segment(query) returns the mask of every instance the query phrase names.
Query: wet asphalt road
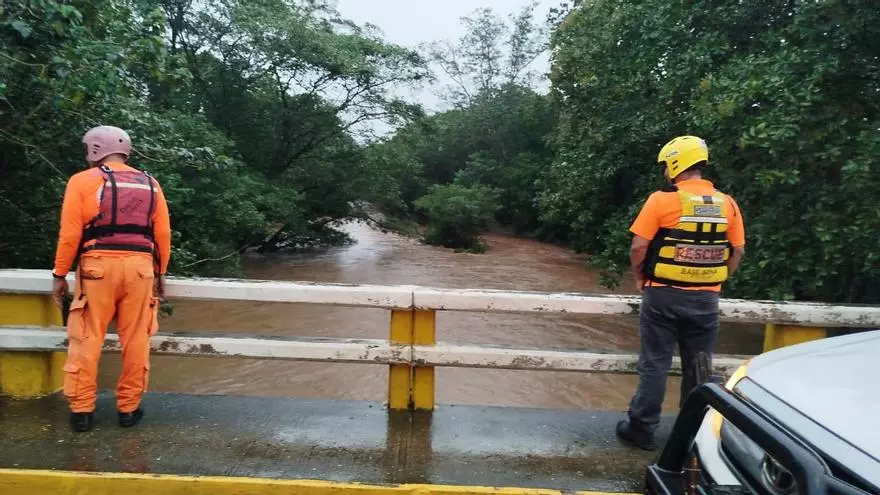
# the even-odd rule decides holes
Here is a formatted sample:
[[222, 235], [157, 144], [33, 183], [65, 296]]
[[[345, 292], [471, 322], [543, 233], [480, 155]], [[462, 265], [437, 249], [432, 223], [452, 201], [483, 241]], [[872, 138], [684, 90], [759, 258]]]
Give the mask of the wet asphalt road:
[[[0, 397], [0, 467], [12, 468], [312, 479], [374, 483], [423, 483], [547, 488], [570, 490], [639, 491], [644, 470], [655, 454], [625, 446], [614, 436], [613, 427], [624, 414], [608, 411], [531, 409], [442, 405], [432, 414], [391, 414], [378, 402], [315, 400], [215, 395], [148, 394], [144, 402], [146, 419], [132, 430], [117, 427], [112, 392], [100, 394], [95, 430], [81, 435], [69, 431], [66, 404], [60, 396], [22, 402]], [[673, 418], [665, 416], [659, 438], [667, 436]]]

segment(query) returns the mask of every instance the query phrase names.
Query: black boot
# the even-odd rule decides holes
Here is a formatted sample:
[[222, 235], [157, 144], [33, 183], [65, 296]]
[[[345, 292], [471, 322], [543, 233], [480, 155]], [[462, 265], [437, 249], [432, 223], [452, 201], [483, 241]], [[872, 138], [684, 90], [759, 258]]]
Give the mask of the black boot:
[[93, 420], [94, 412], [81, 413], [72, 412], [70, 415], [70, 421], [71, 427], [74, 432], [86, 432], [92, 429], [93, 425]]
[[616, 432], [618, 437], [625, 441], [630, 443], [644, 450], [652, 451], [657, 449], [654, 439], [653, 434], [633, 428], [632, 424], [626, 420], [621, 420], [617, 425]]
[[129, 427], [134, 426], [139, 423], [142, 418], [144, 413], [142, 408], [139, 408], [134, 411], [128, 413], [118, 412], [119, 425], [122, 427]]

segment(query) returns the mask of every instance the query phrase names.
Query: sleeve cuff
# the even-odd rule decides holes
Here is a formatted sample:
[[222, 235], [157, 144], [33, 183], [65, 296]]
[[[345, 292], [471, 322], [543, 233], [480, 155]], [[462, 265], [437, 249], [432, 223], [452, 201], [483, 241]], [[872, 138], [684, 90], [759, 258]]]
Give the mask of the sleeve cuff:
[[644, 233], [637, 229], [631, 228], [630, 228], [629, 232], [634, 235], [650, 241], [650, 240], [654, 240], [653, 239], [656, 234], [648, 235], [644, 235]]

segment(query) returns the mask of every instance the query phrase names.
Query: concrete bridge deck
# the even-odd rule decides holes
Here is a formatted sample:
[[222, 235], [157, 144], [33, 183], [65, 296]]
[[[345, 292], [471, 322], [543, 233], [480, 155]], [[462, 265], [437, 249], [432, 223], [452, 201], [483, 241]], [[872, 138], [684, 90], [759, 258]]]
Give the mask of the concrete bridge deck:
[[[145, 420], [135, 428], [124, 429], [117, 426], [112, 392], [100, 393], [95, 430], [79, 435], [69, 431], [66, 403], [57, 395], [35, 400], [15, 400], [0, 397], [0, 468], [300, 479], [389, 484], [417, 483], [455, 485], [536, 488], [570, 491], [590, 490], [620, 492], [639, 491], [645, 467], [655, 454], [625, 446], [614, 436], [613, 427], [623, 415], [619, 412], [574, 410], [562, 411], [500, 407], [440, 406], [433, 412], [389, 412], [382, 403], [233, 396], [149, 393], [144, 400]], [[660, 432], [661, 440], [667, 435], [673, 419], [666, 416]]]

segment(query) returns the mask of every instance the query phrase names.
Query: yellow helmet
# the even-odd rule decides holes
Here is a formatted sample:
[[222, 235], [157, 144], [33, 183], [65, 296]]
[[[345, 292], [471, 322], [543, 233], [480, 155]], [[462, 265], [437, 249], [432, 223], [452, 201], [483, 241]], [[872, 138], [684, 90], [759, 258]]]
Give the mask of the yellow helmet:
[[708, 162], [708, 148], [704, 140], [695, 136], [679, 136], [668, 142], [660, 151], [657, 159], [659, 164], [666, 167], [668, 172], [669, 178], [673, 179], [689, 168], [701, 163]]

